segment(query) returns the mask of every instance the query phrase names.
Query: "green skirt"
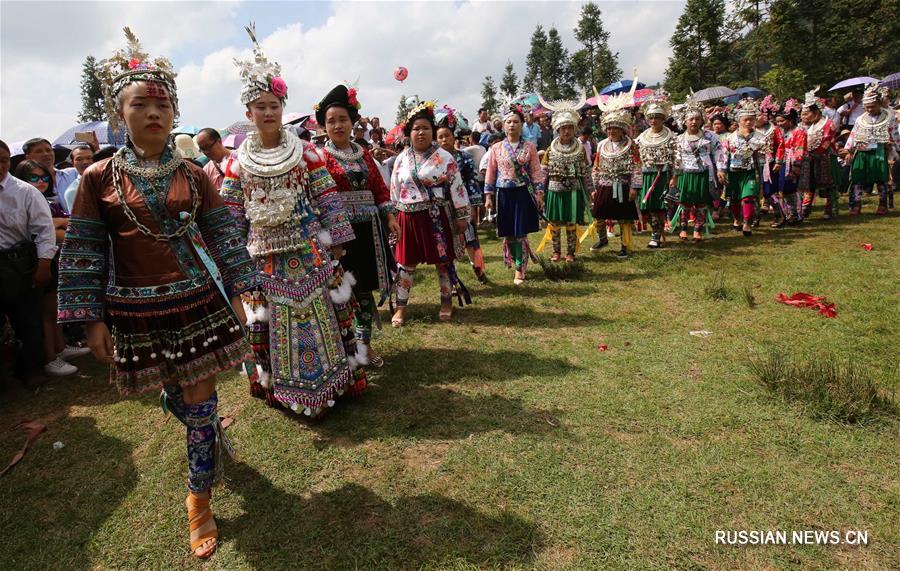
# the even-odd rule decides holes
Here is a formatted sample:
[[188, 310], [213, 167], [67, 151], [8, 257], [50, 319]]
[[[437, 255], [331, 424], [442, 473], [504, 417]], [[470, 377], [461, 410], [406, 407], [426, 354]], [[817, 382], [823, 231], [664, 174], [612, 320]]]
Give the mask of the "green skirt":
[[759, 185], [755, 170], [748, 170], [746, 171], [733, 171], [728, 173], [727, 194], [732, 203], [739, 201], [745, 198], [756, 198], [759, 193]]
[[[643, 182], [639, 197], [641, 198], [640, 207], [641, 211], [646, 212], [662, 211], [666, 210], [666, 206], [664, 198], [671, 176], [668, 170], [658, 172], [643, 172]], [[659, 177], [656, 184], [645, 202], [644, 198], [657, 176], [659, 173]]]
[[848, 182], [846, 179], [844, 170], [838, 160], [837, 156], [833, 155], [830, 158], [830, 163], [833, 183], [838, 191], [839, 192], [846, 192]]
[[569, 191], [548, 191], [545, 195], [545, 215], [548, 221], [570, 224], [574, 224], [585, 225], [585, 197], [583, 192], [579, 190], [571, 190]]
[[873, 150], [861, 151], [856, 152], [852, 161], [850, 178], [852, 184], [859, 185], [870, 188], [877, 183], [886, 183], [889, 179], [889, 167], [886, 158], [886, 149], [885, 144], [879, 143], [877, 148]]
[[687, 172], [679, 175], [677, 183], [678, 190], [680, 191], [679, 198], [679, 203], [694, 205], [709, 204], [711, 201], [711, 196], [709, 190], [710, 182], [708, 172]]

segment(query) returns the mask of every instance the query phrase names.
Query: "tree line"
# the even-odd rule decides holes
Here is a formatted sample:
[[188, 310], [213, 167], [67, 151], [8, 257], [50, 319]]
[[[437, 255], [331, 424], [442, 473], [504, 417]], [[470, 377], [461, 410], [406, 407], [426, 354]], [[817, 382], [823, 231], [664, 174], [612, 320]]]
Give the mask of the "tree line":
[[[844, 79], [860, 75], [882, 77], [900, 70], [900, 0], [687, 0], [669, 42], [671, 49], [664, 85], [677, 102], [690, 91], [716, 85], [759, 87], [781, 98], [798, 97], [816, 85], [824, 89]], [[584, 3], [573, 35], [582, 47], [569, 54], [558, 29], [537, 24], [532, 34], [523, 77], [519, 78], [509, 59], [498, 84], [490, 74], [482, 82], [482, 106], [493, 113], [499, 108], [502, 98], [513, 97], [522, 92], [538, 92], [549, 99], [578, 97], [580, 89], [590, 94], [593, 85], [599, 88], [620, 79], [619, 54], [609, 47], [610, 32], [605, 29], [600, 8], [592, 2]], [[78, 121], [105, 120], [95, 57], [89, 55], [84, 61], [81, 84], [82, 106]], [[402, 96], [397, 118], [405, 117], [406, 97]], [[648, 38], [655, 32], [647, 29]]]

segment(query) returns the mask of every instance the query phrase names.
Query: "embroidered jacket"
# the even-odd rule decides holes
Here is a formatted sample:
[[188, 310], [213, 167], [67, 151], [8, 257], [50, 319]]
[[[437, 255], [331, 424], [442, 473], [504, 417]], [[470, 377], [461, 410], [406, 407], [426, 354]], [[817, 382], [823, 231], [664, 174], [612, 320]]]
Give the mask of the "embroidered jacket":
[[516, 188], [531, 185], [533, 192], [543, 192], [544, 187], [537, 147], [532, 143], [521, 140], [514, 147], [506, 139], [493, 145], [488, 151], [488, 164], [485, 177], [485, 193], [493, 194], [499, 188]]
[[432, 146], [423, 153], [418, 153], [411, 146], [397, 156], [393, 168], [390, 191], [391, 197], [397, 209], [402, 212], [424, 211], [430, 208], [432, 197], [439, 202], [451, 202], [456, 219], [465, 219], [469, 217], [469, 196], [459, 171], [459, 167], [453, 156], [437, 146]]
[[[176, 295], [209, 285], [213, 280], [196, 251], [189, 232], [168, 241], [160, 241], [141, 232], [127, 216], [120, 200], [124, 200], [138, 222], [157, 234], [173, 234], [183, 222], [181, 214], [192, 211], [190, 184], [186, 176], [192, 176], [199, 195], [196, 223], [203, 241], [219, 271], [226, 296], [233, 297], [258, 285], [259, 275], [246, 250], [244, 240], [218, 193], [204, 172], [197, 166], [187, 163], [189, 175], [179, 168], [156, 187], [143, 180], [121, 172], [122, 198], [118, 196], [113, 183], [113, 158], [93, 164], [83, 173], [59, 260], [58, 303], [58, 322], [104, 321], [107, 294], [134, 299], [136, 312], [156, 295]], [[137, 159], [130, 149], [124, 153], [129, 163], [137, 166]], [[172, 151], [167, 149], [162, 157], [164, 162], [170, 160]], [[155, 308], [148, 306], [145, 310], [151, 314]]]

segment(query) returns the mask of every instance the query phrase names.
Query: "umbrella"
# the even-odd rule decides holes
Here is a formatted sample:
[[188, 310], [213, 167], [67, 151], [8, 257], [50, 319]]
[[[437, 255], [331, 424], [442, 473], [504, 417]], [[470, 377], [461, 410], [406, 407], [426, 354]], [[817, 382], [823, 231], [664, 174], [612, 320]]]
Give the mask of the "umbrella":
[[[620, 80], [604, 87], [600, 92], [601, 95], [612, 95], [629, 91], [631, 88], [633, 80]], [[647, 86], [643, 83], [638, 81], [636, 89], [642, 89]]]
[[172, 134], [181, 134], [196, 135], [201, 129], [201, 128], [189, 125], [179, 125], [172, 130]]
[[404, 136], [403, 132], [403, 126], [404, 125], [400, 124], [391, 129], [384, 138], [384, 142], [387, 144], [393, 144]]
[[724, 86], [717, 86], [704, 89], [697, 92], [692, 95], [692, 100], [701, 102], [718, 99], [722, 99], [726, 97], [737, 95], [738, 93], [734, 90]]
[[764, 91], [758, 88], [749, 86], [736, 89], [736, 95], [729, 96], [723, 98], [723, 101], [728, 104], [735, 103], [741, 99], [746, 98], [760, 99], [765, 95]]
[[253, 123], [249, 121], [244, 120], [233, 123], [227, 127], [227, 131], [232, 134], [242, 134], [246, 135], [257, 130]]
[[310, 116], [310, 113], [305, 113], [291, 112], [283, 115], [282, 121], [283, 125], [293, 124], [299, 122], [303, 119]]
[[121, 126], [115, 131], [111, 129], [107, 121], [93, 121], [79, 124], [69, 129], [53, 141], [54, 144], [65, 145], [76, 144], [75, 133], [80, 132], [95, 132], [101, 146], [108, 145], [123, 146], [125, 143], [125, 129]]
[[245, 139], [246, 139], [247, 135], [242, 133], [236, 134], [230, 134], [223, 138], [222, 142], [225, 147], [233, 149], [237, 149]]
[[893, 89], [900, 88], [900, 71], [887, 76], [881, 81], [880, 86], [887, 87]]
[[636, 107], [641, 105], [647, 102], [656, 100], [657, 96], [656, 92], [652, 89], [639, 89], [634, 92], [633, 97], [633, 102], [627, 107]]
[[520, 104], [528, 106], [533, 108], [539, 106], [539, 101], [538, 96], [534, 93], [525, 93], [515, 98], [513, 101], [514, 104]]
[[852, 78], [841, 81], [827, 90], [829, 91], [833, 91], [846, 88], [863, 85], [870, 83], [877, 83], [879, 79], [867, 76], [861, 76], [859, 77]]

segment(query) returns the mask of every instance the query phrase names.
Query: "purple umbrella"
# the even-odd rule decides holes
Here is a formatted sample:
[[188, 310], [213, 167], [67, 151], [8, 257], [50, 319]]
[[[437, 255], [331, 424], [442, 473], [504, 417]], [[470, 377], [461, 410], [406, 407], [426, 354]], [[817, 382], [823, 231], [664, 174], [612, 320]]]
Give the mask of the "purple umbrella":
[[872, 83], [877, 83], [880, 81], [876, 78], [865, 76], [858, 77], [852, 78], [841, 81], [827, 90], [832, 91]]
[[701, 90], [693, 94], [691, 98], [695, 101], [701, 102], [718, 99], [723, 99], [726, 97], [737, 95], [737, 91], [724, 86], [715, 86], [717, 87], [712, 87]]
[[255, 125], [250, 121], [243, 120], [233, 123], [227, 127], [227, 131], [232, 134], [243, 134], [245, 135], [250, 133], [256, 131]]
[[100, 145], [109, 145], [122, 146], [125, 142], [125, 127], [120, 125], [117, 130], [113, 130], [107, 121], [96, 121], [79, 124], [69, 129], [52, 142], [55, 144], [62, 145], [68, 145], [77, 143], [75, 136], [75, 132], [92, 132], [96, 133]]
[[893, 89], [900, 88], [900, 72], [896, 72], [886, 77], [881, 81], [880, 86], [887, 87]]
[[223, 146], [233, 149], [237, 149], [246, 138], [247, 135], [243, 134], [231, 134], [222, 139]]

